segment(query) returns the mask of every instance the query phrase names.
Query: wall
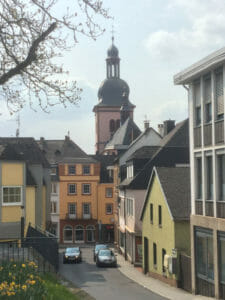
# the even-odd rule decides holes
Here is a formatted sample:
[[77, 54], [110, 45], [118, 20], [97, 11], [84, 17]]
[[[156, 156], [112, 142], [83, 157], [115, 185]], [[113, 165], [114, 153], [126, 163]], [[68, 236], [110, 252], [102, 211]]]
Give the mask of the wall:
[[[97, 199], [98, 207], [98, 220], [101, 220], [102, 224], [114, 224], [114, 216], [116, 208], [115, 205], [115, 196], [114, 187], [113, 183], [102, 183], [98, 185], [98, 201]], [[106, 214], [106, 205], [107, 203], [111, 203], [113, 206], [113, 214]], [[112, 188], [113, 192], [113, 197], [106, 197], [106, 188]]]

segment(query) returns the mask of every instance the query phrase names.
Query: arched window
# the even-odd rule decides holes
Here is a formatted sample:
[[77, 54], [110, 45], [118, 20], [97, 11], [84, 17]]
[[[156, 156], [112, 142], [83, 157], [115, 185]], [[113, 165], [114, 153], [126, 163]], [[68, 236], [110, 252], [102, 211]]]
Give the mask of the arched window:
[[87, 242], [94, 242], [95, 240], [95, 227], [92, 225], [88, 225], [86, 228], [86, 234]]
[[117, 119], [116, 122], [116, 128], [117, 130], [120, 126], [120, 119]]
[[115, 130], [115, 122], [112, 118], [109, 123], [109, 126], [110, 132], [114, 132]]
[[63, 239], [65, 243], [70, 242], [74, 241], [72, 239], [73, 234], [72, 233], [73, 231], [72, 226], [65, 226], [63, 230]]
[[84, 240], [84, 227], [81, 225], [77, 225], [75, 228], [75, 242], [83, 242]]

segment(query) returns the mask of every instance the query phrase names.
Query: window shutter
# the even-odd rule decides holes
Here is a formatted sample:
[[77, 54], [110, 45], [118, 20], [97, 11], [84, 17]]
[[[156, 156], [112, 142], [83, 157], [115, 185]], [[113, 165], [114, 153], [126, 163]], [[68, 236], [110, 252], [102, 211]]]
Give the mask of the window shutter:
[[223, 86], [223, 75], [222, 73], [218, 73], [217, 75], [216, 73], [216, 111], [217, 115], [220, 115], [224, 113], [224, 107]]
[[208, 78], [204, 81], [204, 97], [205, 103], [211, 103], [211, 80], [212, 79]]
[[200, 90], [200, 82], [199, 82], [195, 84], [194, 87], [194, 91], [195, 105], [196, 107], [200, 107], [201, 105]]

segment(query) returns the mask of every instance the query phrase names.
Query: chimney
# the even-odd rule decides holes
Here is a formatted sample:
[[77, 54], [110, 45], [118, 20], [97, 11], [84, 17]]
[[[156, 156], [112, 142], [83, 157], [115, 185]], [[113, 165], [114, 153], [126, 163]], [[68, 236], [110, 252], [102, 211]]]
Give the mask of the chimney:
[[163, 136], [166, 136], [169, 132], [175, 128], [175, 120], [166, 120], [162, 123], [164, 123], [163, 126]]
[[149, 128], [150, 123], [149, 120], [144, 120], [144, 128], [145, 130]]
[[65, 141], [69, 141], [70, 139], [70, 138], [67, 134], [65, 137]]
[[158, 131], [159, 133], [163, 138], [164, 134], [164, 128], [163, 124], [158, 124]]

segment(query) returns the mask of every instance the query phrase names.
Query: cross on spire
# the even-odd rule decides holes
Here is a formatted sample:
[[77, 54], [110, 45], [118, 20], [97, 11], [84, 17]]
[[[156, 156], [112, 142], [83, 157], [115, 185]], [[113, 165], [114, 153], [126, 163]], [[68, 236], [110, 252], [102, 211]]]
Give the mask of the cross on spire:
[[111, 30], [112, 36], [112, 45], [114, 42], [114, 34], [115, 32], [114, 28], [114, 24], [112, 24], [112, 32]]

